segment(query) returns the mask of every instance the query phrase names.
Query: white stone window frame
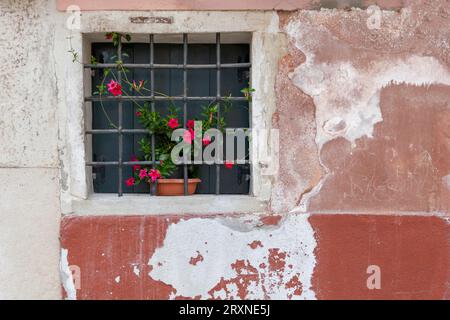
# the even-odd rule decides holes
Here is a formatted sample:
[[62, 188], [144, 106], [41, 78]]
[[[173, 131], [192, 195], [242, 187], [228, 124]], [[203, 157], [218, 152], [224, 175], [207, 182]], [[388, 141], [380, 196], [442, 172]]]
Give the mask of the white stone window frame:
[[[90, 215], [214, 214], [229, 213], [267, 213], [270, 198], [273, 176], [262, 174], [263, 164], [251, 158], [251, 182], [249, 195], [197, 195], [173, 197], [161, 197], [142, 194], [124, 194], [121, 198], [114, 194], [95, 194], [92, 189], [91, 168], [85, 165], [91, 154], [90, 137], [85, 135], [85, 124], [89, 122], [88, 103], [84, 102], [85, 95], [91, 91], [89, 69], [84, 69], [80, 63], [72, 63], [70, 54], [63, 48], [57, 52], [67, 55], [59, 61], [64, 65], [63, 86], [64, 99], [60, 103], [60, 120], [61, 208], [63, 214]], [[192, 11], [125, 12], [107, 11], [82, 12], [79, 30], [65, 31], [70, 37], [71, 47], [78, 53], [80, 62], [89, 63], [92, 42], [99, 40], [101, 35], [111, 31], [135, 35], [162, 34], [213, 34], [217, 33], [234, 35], [243, 39], [249, 34], [252, 87], [255, 89], [250, 109], [250, 128], [272, 130], [272, 116], [275, 109], [275, 83], [279, 59], [285, 46], [285, 37], [278, 29], [278, 16], [276, 12], [252, 12], [248, 11], [224, 12]], [[144, 17], [148, 23], [135, 23], [137, 17]], [[270, 149], [269, 134], [265, 145], [260, 147]], [[168, 20], [172, 23], [157, 23]], [[155, 19], [161, 16], [168, 19]], [[66, 39], [64, 43], [69, 47]]]

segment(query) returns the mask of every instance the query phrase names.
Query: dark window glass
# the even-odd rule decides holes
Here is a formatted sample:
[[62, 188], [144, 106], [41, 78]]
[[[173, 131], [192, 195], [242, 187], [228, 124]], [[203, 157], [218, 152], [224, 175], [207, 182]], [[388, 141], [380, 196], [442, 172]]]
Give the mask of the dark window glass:
[[[187, 80], [188, 96], [203, 97], [212, 97], [217, 95], [217, 69], [187, 69]], [[248, 163], [244, 165], [236, 165], [231, 169], [220, 168], [220, 194], [249, 194], [250, 174]], [[183, 92], [183, 69], [154, 69], [155, 91], [172, 96], [181, 96]], [[118, 161], [118, 134], [92, 134], [92, 158], [93, 162]], [[248, 86], [249, 78], [249, 68], [230, 68], [221, 70], [221, 95], [238, 97], [242, 96], [241, 89]], [[94, 192], [99, 193], [118, 193], [118, 174], [117, 166], [100, 166], [93, 166]], [[154, 48], [154, 64], [183, 64], [183, 44], [159, 44], [155, 43]], [[188, 44], [188, 64], [216, 64], [216, 44]], [[226, 127], [233, 128], [249, 128], [249, 106], [247, 101], [233, 101], [232, 107], [225, 116]], [[146, 64], [150, 63], [150, 49], [148, 44], [140, 43], [124, 43], [122, 49], [125, 54], [121, 59], [126, 63]], [[249, 44], [221, 44], [221, 63], [242, 63], [249, 62]], [[197, 187], [196, 194], [215, 194], [216, 172], [215, 165], [196, 165], [199, 177], [202, 181]], [[117, 59], [117, 50], [112, 44], [100, 43], [93, 43], [92, 48], [92, 54], [99, 63], [114, 63]], [[145, 134], [123, 134], [123, 161], [128, 161], [133, 154], [141, 158], [138, 142]], [[143, 129], [135, 114], [137, 107], [131, 101], [123, 101], [123, 129]], [[92, 129], [112, 129], [99, 102], [92, 102]], [[131, 188], [124, 185], [124, 181], [132, 175], [132, 166], [124, 166], [122, 172], [123, 193], [149, 193], [149, 186], [139, 185]], [[129, 79], [150, 81], [150, 68], [130, 68], [127, 74]], [[118, 123], [118, 101], [103, 101], [103, 105], [112, 123]], [[209, 103], [204, 101], [188, 101], [187, 106], [187, 119], [199, 117], [202, 105]], [[163, 115], [167, 113], [168, 101], [157, 101], [154, 108]], [[92, 80], [94, 89], [101, 81], [102, 69], [94, 69]], [[183, 178], [183, 169], [181, 165], [174, 174], [172, 178]], [[176, 101], [175, 104], [179, 109], [182, 118], [183, 101]]]

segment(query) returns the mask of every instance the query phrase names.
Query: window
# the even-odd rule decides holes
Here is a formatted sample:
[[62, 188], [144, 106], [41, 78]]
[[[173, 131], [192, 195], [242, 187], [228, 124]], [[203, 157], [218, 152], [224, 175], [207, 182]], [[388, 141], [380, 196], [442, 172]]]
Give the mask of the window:
[[[139, 42], [119, 41], [116, 47], [111, 43], [92, 43], [91, 51], [96, 63], [85, 64], [85, 68], [92, 69], [92, 95], [85, 97], [85, 101], [93, 102], [89, 104], [91, 117], [86, 125], [86, 134], [92, 138], [92, 160], [86, 163], [92, 170], [94, 193], [116, 193], [120, 196], [124, 193], [147, 193], [156, 194], [155, 189], [143, 184], [128, 186], [124, 183], [133, 173], [133, 166], [137, 165], [153, 167], [160, 160], [156, 158], [155, 146], [158, 138], [155, 134], [151, 135], [142, 125], [136, 115], [139, 106], [126, 96], [105, 96], [101, 102], [98, 95], [94, 94], [106, 68], [117, 68], [116, 61], [120, 59], [130, 79], [144, 80], [149, 90], [145, 95], [136, 95], [134, 101], [147, 102], [152, 110], [164, 116], [169, 112], [169, 105], [173, 104], [179, 111], [179, 121], [185, 129], [188, 120], [197, 118], [205, 105], [216, 103], [218, 107], [217, 114], [224, 117], [227, 128], [249, 128], [249, 103], [240, 90], [249, 86], [250, 62], [249, 43], [221, 42], [222, 34], [212, 35], [214, 42], [204, 41], [209, 35], [198, 36], [185, 34], [181, 35], [147, 35], [145, 44], [139, 35]], [[197, 186], [196, 193], [203, 194], [248, 194], [250, 189], [250, 170], [248, 162], [227, 168], [220, 164], [179, 165], [170, 177], [184, 179], [184, 194], [187, 194], [187, 184], [193, 170], [202, 182]], [[139, 143], [142, 137], [151, 141], [151, 159], [144, 159]], [[231, 103], [226, 114], [224, 112], [225, 99]], [[135, 155], [140, 161], [132, 160]], [[163, 96], [157, 93], [163, 93], [168, 96]]]

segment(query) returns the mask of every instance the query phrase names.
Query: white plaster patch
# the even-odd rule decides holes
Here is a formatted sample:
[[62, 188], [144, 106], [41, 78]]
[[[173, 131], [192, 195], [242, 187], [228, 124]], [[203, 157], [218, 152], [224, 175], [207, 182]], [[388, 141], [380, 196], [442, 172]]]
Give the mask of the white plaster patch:
[[279, 16], [276, 12], [272, 12], [270, 19], [269, 25], [267, 27], [267, 32], [275, 34], [279, 32], [279, 24], [280, 24], [279, 20]]
[[76, 290], [71, 270], [70, 271], [68, 260], [68, 250], [63, 248], [61, 249], [60, 270], [61, 280], [62, 284], [67, 296], [66, 300], [76, 300]]
[[446, 185], [449, 190], [450, 188], [450, 174], [447, 175], [442, 178], [442, 182]]
[[138, 277], [140, 277], [140, 269], [137, 265], [133, 265], [133, 273]]
[[[148, 262], [152, 269], [149, 274], [153, 279], [161, 281], [174, 287], [177, 295], [188, 297], [201, 296], [202, 299], [210, 298], [209, 292], [222, 280], [226, 281], [239, 278], [239, 273], [231, 265], [242, 259], [249, 267], [244, 270], [257, 270], [255, 279], [251, 281], [247, 287], [246, 299], [315, 299], [315, 294], [311, 288], [311, 282], [315, 261], [314, 250], [316, 246], [313, 229], [309, 223], [307, 214], [294, 214], [288, 216], [277, 226], [258, 226], [250, 221], [254, 217], [204, 219], [196, 218], [178, 222], [169, 226], [163, 246], [157, 249]], [[239, 299], [237, 283], [232, 281], [227, 283], [225, 287], [213, 292], [213, 298], [228, 298]], [[284, 267], [276, 271], [270, 270], [269, 255], [271, 249], [286, 254]], [[293, 295], [293, 289], [284, 285], [297, 275], [302, 285], [302, 292], [300, 296]], [[202, 253], [204, 260], [195, 266], [189, 263], [190, 257], [194, 256], [198, 250]], [[257, 239], [263, 245], [253, 249], [248, 245]]]
[[116, 283], [120, 283], [120, 276], [118, 276], [114, 279]]
[[[323, 39], [335, 40], [328, 30], [321, 26], [311, 26], [296, 20], [289, 23], [286, 30], [290, 38], [294, 40], [296, 47], [306, 55], [306, 62], [297, 67], [290, 75], [294, 84], [313, 98], [316, 108], [316, 119], [317, 127], [316, 142], [320, 150], [325, 143], [339, 136], [344, 137], [354, 145], [355, 140], [364, 136], [372, 137], [374, 125], [383, 120], [380, 107], [380, 93], [383, 88], [392, 84], [406, 84], [419, 86], [437, 84], [450, 85], [450, 73], [436, 58], [413, 55], [404, 59], [382, 54], [365, 68], [356, 68], [350, 61], [342, 61], [329, 63], [315, 62], [315, 54], [323, 45]], [[338, 119], [346, 124], [345, 130], [332, 131], [328, 130], [329, 126], [323, 125], [331, 122], [333, 124]]]

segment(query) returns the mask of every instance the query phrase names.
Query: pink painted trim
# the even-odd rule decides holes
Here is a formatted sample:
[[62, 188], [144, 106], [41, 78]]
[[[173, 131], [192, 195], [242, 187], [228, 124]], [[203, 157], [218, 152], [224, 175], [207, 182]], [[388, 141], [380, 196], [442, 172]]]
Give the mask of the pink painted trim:
[[[317, 9], [325, 5], [328, 1], [312, 0], [125, 0], [57, 0], [57, 9], [64, 12], [71, 5], [78, 5], [82, 11], [117, 10], [128, 10], [132, 11], [149, 10], [221, 10], [225, 11], [240, 10], [283, 10], [312, 9]], [[405, 5], [406, 0], [361, 0], [361, 6], [365, 7], [372, 4], [376, 4], [385, 9], [392, 9], [399, 8]]]

